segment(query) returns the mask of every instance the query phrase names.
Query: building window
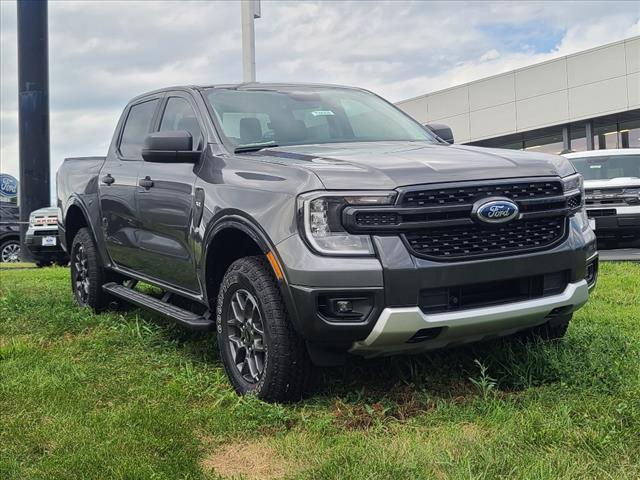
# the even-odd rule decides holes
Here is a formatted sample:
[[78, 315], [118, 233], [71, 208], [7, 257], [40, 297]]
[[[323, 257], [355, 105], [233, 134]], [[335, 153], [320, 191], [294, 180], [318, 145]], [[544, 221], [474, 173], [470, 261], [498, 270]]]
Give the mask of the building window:
[[640, 120], [633, 120], [635, 121], [621, 122], [619, 125], [619, 144], [621, 148], [640, 148]]
[[596, 127], [594, 131], [596, 141], [594, 147], [596, 149], [613, 149], [618, 148], [618, 133], [617, 124], [611, 124], [606, 126]]
[[556, 134], [525, 140], [524, 145], [524, 150], [554, 154], [559, 154], [564, 150], [562, 133], [561, 131]]
[[570, 149], [575, 152], [586, 151], [587, 149], [586, 128], [584, 124], [582, 125], [572, 125], [569, 127], [570, 131]]

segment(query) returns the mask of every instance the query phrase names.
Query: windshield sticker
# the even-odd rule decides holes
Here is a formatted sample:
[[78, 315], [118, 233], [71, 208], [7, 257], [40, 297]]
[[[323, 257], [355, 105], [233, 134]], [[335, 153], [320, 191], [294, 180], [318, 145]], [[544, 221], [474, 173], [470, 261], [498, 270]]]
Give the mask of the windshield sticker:
[[320, 116], [333, 116], [335, 115], [333, 111], [327, 110], [318, 110], [310, 112], [312, 113], [310, 114], [315, 117]]
[[599, 164], [593, 164], [589, 166], [592, 169], [599, 169], [603, 166]]

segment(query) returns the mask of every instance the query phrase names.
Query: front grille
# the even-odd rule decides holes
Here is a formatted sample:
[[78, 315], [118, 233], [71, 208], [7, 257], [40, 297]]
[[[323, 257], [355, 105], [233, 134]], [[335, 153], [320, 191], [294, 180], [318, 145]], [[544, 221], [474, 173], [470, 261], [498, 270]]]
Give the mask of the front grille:
[[404, 236], [410, 249], [415, 255], [439, 260], [448, 259], [464, 259], [472, 257], [502, 256], [512, 254], [516, 254], [549, 248], [565, 237], [567, 219], [563, 216], [548, 218], [542, 218], [516, 221], [500, 226], [484, 226], [473, 224], [440, 228], [433, 228], [406, 233]]
[[493, 196], [506, 197], [516, 200], [535, 199], [562, 196], [563, 189], [560, 181], [532, 181], [530, 182], [512, 182], [496, 184], [440, 188], [432, 188], [409, 191], [403, 196], [401, 206], [406, 207], [415, 207], [471, 204], [480, 199]]
[[356, 216], [356, 224], [360, 226], [376, 226], [397, 225], [400, 221], [400, 217], [397, 213], [393, 212], [389, 213], [381, 212], [359, 212]]
[[447, 287], [425, 289], [420, 291], [419, 306], [424, 313], [436, 313], [461, 310], [539, 298], [562, 293], [567, 287], [569, 275], [567, 271], [561, 271], [542, 275], [528, 276], [519, 278]]
[[600, 210], [588, 210], [587, 213], [588, 217], [596, 217], [611, 216], [615, 216], [616, 214], [616, 209], [602, 209]]

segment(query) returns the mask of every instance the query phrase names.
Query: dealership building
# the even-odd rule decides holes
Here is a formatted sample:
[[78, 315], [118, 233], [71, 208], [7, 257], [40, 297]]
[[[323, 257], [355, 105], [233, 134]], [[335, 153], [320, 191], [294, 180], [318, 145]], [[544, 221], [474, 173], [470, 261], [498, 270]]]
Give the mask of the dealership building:
[[446, 124], [452, 129], [456, 143], [490, 147], [532, 150], [550, 153], [602, 149], [640, 147], [640, 36], [628, 39], [443, 90], [400, 101], [397, 105], [420, 122]]

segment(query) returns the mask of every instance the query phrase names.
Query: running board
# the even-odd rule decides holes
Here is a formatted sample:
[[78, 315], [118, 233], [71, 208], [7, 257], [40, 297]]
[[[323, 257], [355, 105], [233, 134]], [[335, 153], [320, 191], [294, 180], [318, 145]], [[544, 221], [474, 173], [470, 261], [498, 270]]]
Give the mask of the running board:
[[150, 296], [115, 282], [111, 282], [103, 285], [103, 290], [112, 295], [144, 308], [148, 309], [169, 318], [182, 325], [190, 329], [203, 331], [212, 329], [216, 326], [214, 321], [205, 317]]

